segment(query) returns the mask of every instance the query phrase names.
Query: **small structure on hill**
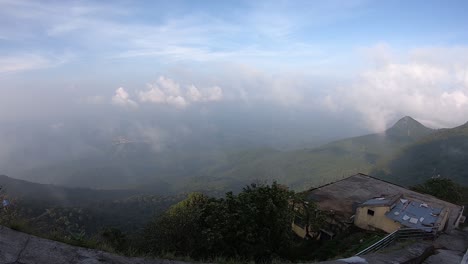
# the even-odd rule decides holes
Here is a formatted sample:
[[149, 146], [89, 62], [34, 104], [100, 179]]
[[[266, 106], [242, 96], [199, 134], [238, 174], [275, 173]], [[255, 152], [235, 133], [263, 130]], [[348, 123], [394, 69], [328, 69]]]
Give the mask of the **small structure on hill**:
[[[327, 216], [325, 223], [319, 235], [326, 235], [329, 239], [353, 225], [369, 230], [380, 230], [390, 233], [403, 227], [418, 228], [422, 230], [450, 231], [457, 227], [463, 219], [463, 207], [439, 199], [431, 195], [419, 193], [398, 185], [363, 174], [357, 174], [338, 181], [307, 191], [304, 194], [307, 199], [316, 203], [318, 209], [325, 212]], [[293, 231], [301, 237], [317, 237], [316, 233], [311, 234], [305, 223], [296, 223], [297, 217], [293, 223]]]
[[370, 199], [358, 206], [354, 219], [354, 224], [359, 227], [365, 229], [372, 230], [376, 229], [391, 233], [403, 227], [419, 229], [422, 231], [442, 231], [446, 224], [448, 219], [449, 210], [447, 207], [441, 208], [435, 207], [425, 202], [412, 201], [401, 196], [397, 196], [388, 198], [382, 197]]

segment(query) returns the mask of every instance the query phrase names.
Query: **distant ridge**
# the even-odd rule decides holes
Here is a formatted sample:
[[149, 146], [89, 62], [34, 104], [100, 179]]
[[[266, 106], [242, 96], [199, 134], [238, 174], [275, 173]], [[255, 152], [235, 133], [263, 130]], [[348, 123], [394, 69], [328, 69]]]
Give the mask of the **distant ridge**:
[[226, 179], [235, 179], [241, 182], [247, 182], [252, 179], [271, 180], [276, 180], [298, 190], [308, 189], [314, 186], [320, 186], [340, 179], [346, 175], [352, 175], [359, 172], [370, 173], [380, 164], [392, 158], [401, 149], [422, 139], [435, 132], [436, 130], [426, 127], [411, 117], [407, 116], [402, 118], [391, 127], [381, 133], [371, 134], [334, 141], [316, 148], [307, 148], [290, 151], [270, 151], [256, 152], [252, 151], [237, 153], [227, 159], [226, 164], [213, 168], [212, 172], [215, 177]]
[[421, 183], [430, 178], [436, 176], [446, 177], [451, 179], [462, 185], [468, 185], [468, 122], [464, 124], [453, 128], [447, 128], [439, 129], [428, 135], [417, 140], [403, 149], [389, 160], [385, 164], [381, 166], [379, 176], [392, 181], [397, 181], [402, 184], [407, 185], [412, 185]]
[[[160, 157], [148, 155], [145, 149], [137, 148], [133, 151], [129, 151], [130, 155], [113, 159], [86, 159], [79, 162], [71, 161], [30, 172], [31, 178], [44, 175], [48, 177], [46, 181], [71, 186], [88, 184], [101, 185], [112, 179], [126, 179], [127, 175], [137, 175], [128, 185], [129, 192], [138, 190], [161, 194], [165, 194], [195, 191], [206, 191], [216, 193], [240, 190], [244, 186], [254, 181], [268, 182], [275, 180], [296, 190], [304, 190], [314, 186], [319, 186], [359, 172], [367, 173], [379, 176], [388, 172], [387, 167], [389, 162], [396, 159], [407, 147], [434, 139], [449, 138], [453, 140], [454, 135], [468, 135], [468, 123], [453, 129], [432, 129], [425, 126], [410, 116], [405, 116], [383, 132], [338, 140], [315, 148], [306, 148], [286, 151], [264, 148], [254, 148], [240, 151], [210, 153], [204, 157], [200, 157], [201, 163], [192, 159], [190, 155], [179, 155]], [[461, 138], [459, 144], [450, 149], [434, 149], [437, 151], [455, 155], [464, 144]], [[175, 170], [170, 169], [174, 163], [169, 160], [176, 160], [181, 164], [194, 164], [197, 166], [181, 166]], [[184, 176], [184, 181], [171, 181], [172, 175]], [[415, 183], [407, 176], [408, 180], [399, 184], [405, 185]], [[415, 152], [415, 158], [422, 156]], [[132, 144], [124, 144], [126, 148]], [[394, 183], [393, 179], [385, 178]], [[409, 167], [415, 164], [407, 163]], [[381, 171], [373, 173], [377, 169]]]
[[140, 193], [142, 191], [136, 190], [99, 190], [84, 188], [75, 188], [65, 187], [49, 184], [36, 183], [9, 177], [5, 175], [0, 175], [0, 186], [4, 189], [1, 191], [11, 197], [29, 200], [46, 205], [75, 206], [78, 204], [89, 203], [96, 203], [97, 201], [110, 200], [126, 197]]

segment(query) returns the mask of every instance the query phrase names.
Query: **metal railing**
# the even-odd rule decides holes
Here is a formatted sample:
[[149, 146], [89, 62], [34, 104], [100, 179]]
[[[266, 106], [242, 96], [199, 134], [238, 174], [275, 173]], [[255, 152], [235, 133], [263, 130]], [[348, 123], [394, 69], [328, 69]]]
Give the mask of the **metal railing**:
[[356, 256], [358, 256], [377, 251], [386, 247], [392, 244], [398, 240], [419, 239], [434, 239], [436, 236], [438, 227], [428, 227], [426, 228], [402, 228], [395, 231], [389, 234], [380, 240], [363, 250], [357, 253]]

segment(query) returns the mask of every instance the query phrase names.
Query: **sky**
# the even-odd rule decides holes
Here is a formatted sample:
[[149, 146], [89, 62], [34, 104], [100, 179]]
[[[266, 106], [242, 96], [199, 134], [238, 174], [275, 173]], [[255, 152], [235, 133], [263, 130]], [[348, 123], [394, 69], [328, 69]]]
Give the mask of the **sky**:
[[[133, 120], [132, 126], [144, 128], [160, 133], [167, 138], [181, 131], [227, 131], [246, 134], [267, 133], [290, 138], [298, 147], [307, 140], [307, 135], [322, 135], [323, 140], [369, 132], [380, 132], [398, 119], [408, 115], [432, 127], [454, 127], [468, 121], [468, 5], [466, 1], [369, 1], [363, 0], [327, 1], [43, 1], [0, 0], [0, 125], [15, 127], [12, 131], [0, 131], [3, 149], [12, 149], [11, 143], [26, 142], [14, 135], [21, 128], [30, 132], [39, 126], [53, 133], [68, 126], [74, 129], [81, 124], [116, 135], [125, 120]], [[34, 141], [34, 136], [29, 134], [28, 140]]]

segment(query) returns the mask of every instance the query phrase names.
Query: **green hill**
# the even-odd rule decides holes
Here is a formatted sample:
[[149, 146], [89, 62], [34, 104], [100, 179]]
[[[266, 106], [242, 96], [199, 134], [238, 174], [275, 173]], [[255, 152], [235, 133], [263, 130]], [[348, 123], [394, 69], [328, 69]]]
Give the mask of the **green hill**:
[[140, 190], [97, 190], [82, 188], [69, 188], [48, 184], [40, 184], [12, 178], [4, 175], [0, 175], [0, 184], [2, 191], [2, 193], [20, 200], [34, 201], [36, 203], [48, 206], [73, 206], [90, 204], [102, 201], [119, 199], [138, 194]]
[[[155, 215], [163, 212], [172, 205], [183, 199], [186, 195], [168, 196], [161, 196], [142, 189], [120, 190], [97, 190], [82, 188], [68, 188], [54, 185], [33, 183], [27, 181], [14, 179], [4, 175], [0, 175], [0, 199], [7, 198], [16, 212], [24, 219], [28, 220], [29, 224], [40, 230], [49, 231], [57, 228], [74, 232], [82, 230], [89, 234], [97, 231], [105, 227], [115, 227], [125, 231], [134, 231], [142, 227]], [[4, 219], [0, 218], [0, 224]]]
[[274, 180], [300, 190], [327, 183], [358, 172], [368, 173], [375, 169], [378, 164], [383, 163], [392, 157], [402, 148], [416, 142], [420, 139], [432, 134], [434, 130], [426, 127], [410, 117], [404, 117], [383, 133], [373, 134], [336, 141], [318, 148], [289, 151], [280, 151], [268, 149], [254, 150], [234, 154], [228, 157], [224, 164], [211, 169], [205, 173], [223, 179], [233, 179], [237, 181], [246, 182], [253, 180], [267, 181]]
[[463, 185], [468, 185], [468, 122], [464, 125], [450, 129], [441, 129], [434, 133], [428, 136], [423, 138], [399, 151], [393, 158], [381, 166], [374, 174], [381, 177], [407, 185], [412, 185], [420, 183], [431, 177], [437, 177], [439, 176], [449, 178]]
[[30, 171], [25, 179], [46, 183], [51, 182], [68, 186], [103, 188], [130, 188], [150, 191], [164, 195], [184, 192], [201, 191], [219, 194], [229, 190], [238, 191], [244, 186], [256, 181], [264, 182], [277, 181], [298, 190], [302, 190], [327, 183], [355, 173], [376, 173], [384, 177], [393, 178], [383, 172], [396, 155], [401, 155], [401, 150], [431, 136], [438, 137], [443, 134], [451, 138], [455, 137], [453, 130], [434, 130], [426, 127], [410, 117], [404, 117], [384, 132], [345, 139], [332, 142], [317, 148], [309, 148], [290, 151], [282, 151], [270, 148], [259, 148], [244, 150], [202, 148], [198, 146], [191, 149], [174, 149], [162, 153], [152, 152], [147, 144], [139, 143], [124, 144], [109, 147], [103, 155], [68, 161]]

